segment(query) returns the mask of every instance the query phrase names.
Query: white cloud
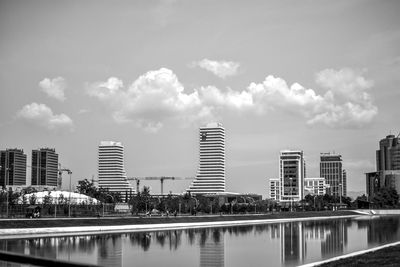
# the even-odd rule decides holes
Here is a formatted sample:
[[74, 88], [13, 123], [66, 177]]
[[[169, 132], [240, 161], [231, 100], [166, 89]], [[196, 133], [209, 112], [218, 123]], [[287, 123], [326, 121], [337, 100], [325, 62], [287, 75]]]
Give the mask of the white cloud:
[[251, 83], [246, 89], [239, 91], [228, 88], [222, 90], [214, 86], [195, 88], [191, 92], [187, 92], [174, 73], [170, 69], [163, 68], [147, 72], [134, 81], [128, 88], [124, 87], [122, 81], [114, 77], [109, 78], [106, 82], [97, 82], [86, 85], [88, 94], [102, 101], [112, 112], [114, 120], [120, 123], [127, 122], [133, 123], [138, 127], [150, 132], [157, 132], [167, 120], [177, 120], [184, 124], [200, 123], [218, 118], [223, 110], [236, 111], [252, 111], [262, 115], [271, 110], [278, 112], [282, 110], [290, 110], [294, 113], [304, 117], [308, 125], [323, 124], [333, 127], [360, 127], [370, 122], [378, 112], [377, 107], [373, 104], [371, 95], [367, 91], [373, 83], [367, 80], [358, 73], [347, 69], [337, 71], [333, 70], [324, 70], [317, 74], [317, 83], [326, 90], [324, 94], [318, 94], [314, 89], [308, 89], [297, 83], [289, 86], [284, 79], [270, 75], [261, 83]]
[[[107, 83], [98, 82], [86, 85], [88, 94], [97, 98], [110, 107], [113, 113], [113, 118], [118, 122], [133, 122], [136, 126], [144, 129], [150, 132], [156, 132], [163, 126], [163, 122], [168, 119], [177, 119], [189, 123], [194, 120], [209, 116], [209, 112], [202, 107], [197, 91], [188, 94], [184, 92], [184, 87], [179, 81], [176, 75], [170, 70], [162, 67], [161, 69], [147, 72], [134, 81], [127, 89], [122, 88], [122, 83], [117, 78], [109, 78]], [[115, 80], [110, 84], [110, 79]]]
[[66, 97], [65, 98], [64, 92], [66, 87], [66, 83], [64, 78], [62, 77], [58, 77], [53, 79], [45, 78], [41, 81], [39, 82], [39, 86], [43, 92], [45, 92], [48, 96], [56, 99], [60, 101], [65, 101]]
[[27, 121], [45, 128], [49, 130], [60, 130], [64, 129], [73, 130], [73, 122], [67, 115], [63, 114], [53, 114], [53, 111], [47, 106], [44, 104], [32, 103], [24, 106], [21, 110], [17, 112], [17, 117], [18, 117]]
[[253, 83], [249, 85], [248, 90], [253, 97], [255, 103], [263, 111], [268, 107], [274, 109], [278, 108], [295, 111], [301, 113], [306, 119], [308, 124], [312, 125], [317, 124], [324, 124], [330, 127], [361, 127], [370, 122], [378, 114], [378, 109], [373, 103], [371, 95], [366, 91], [373, 86], [373, 82], [364, 78], [361, 73], [351, 69], [346, 68], [337, 71], [330, 69], [324, 70], [316, 74], [316, 82], [323, 88], [328, 90], [322, 95], [311, 89], [307, 89], [297, 83], [295, 83], [289, 87], [283, 79], [268, 76], [263, 83]]
[[197, 62], [193, 62], [190, 66], [197, 66], [211, 72], [215, 75], [219, 77], [224, 79], [229, 76], [233, 76], [237, 74], [240, 66], [240, 64], [236, 62], [228, 61], [217, 61], [206, 59], [204, 59]]

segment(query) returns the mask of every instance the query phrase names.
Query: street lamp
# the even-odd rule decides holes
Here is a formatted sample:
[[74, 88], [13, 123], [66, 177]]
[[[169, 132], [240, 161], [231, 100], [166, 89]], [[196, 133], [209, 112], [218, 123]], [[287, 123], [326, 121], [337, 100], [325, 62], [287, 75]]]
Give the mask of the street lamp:
[[71, 208], [71, 189], [72, 191], [71, 186], [71, 181], [72, 171], [69, 170], [68, 173], [70, 177], [69, 186], [69, 198], [68, 217], [72, 216], [71, 215], [70, 213], [71, 211], [70, 206]]
[[292, 180], [294, 178], [290, 177], [289, 177], [290, 183], [290, 211], [293, 211], [293, 195]]

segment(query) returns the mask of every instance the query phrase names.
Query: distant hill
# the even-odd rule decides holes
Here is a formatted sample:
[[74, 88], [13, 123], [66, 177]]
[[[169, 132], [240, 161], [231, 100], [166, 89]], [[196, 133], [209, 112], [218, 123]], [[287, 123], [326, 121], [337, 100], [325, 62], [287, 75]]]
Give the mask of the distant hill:
[[364, 191], [349, 191], [346, 193], [348, 194], [346, 195], [354, 200], [359, 196], [363, 196], [362, 195], [367, 193]]

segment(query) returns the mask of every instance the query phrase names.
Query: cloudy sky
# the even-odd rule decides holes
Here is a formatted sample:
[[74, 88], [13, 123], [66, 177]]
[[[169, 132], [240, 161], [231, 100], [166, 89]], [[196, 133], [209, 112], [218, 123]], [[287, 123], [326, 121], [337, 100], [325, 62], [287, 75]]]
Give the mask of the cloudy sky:
[[[358, 1], [354, 0], [324, 1], [156, 1], [0, 1], [0, 148], [23, 148], [30, 160], [32, 148], [54, 147], [59, 154], [62, 165], [71, 169], [73, 182], [97, 175], [97, 146], [101, 140], [121, 141], [125, 147], [125, 162], [128, 176], [195, 176], [198, 163], [198, 127], [210, 121], [222, 122], [226, 130], [226, 182], [228, 191], [258, 193], [267, 196], [269, 178], [278, 176], [279, 151], [285, 149], [303, 149], [306, 157], [308, 177], [319, 176], [319, 153], [332, 151], [342, 154], [348, 174], [348, 191], [365, 191], [364, 173], [375, 170], [375, 153], [379, 140], [390, 133], [397, 134], [400, 130], [400, 87], [400, 1]], [[191, 181], [167, 181], [164, 191], [182, 192]], [[160, 191], [158, 183], [146, 183], [155, 194]]]

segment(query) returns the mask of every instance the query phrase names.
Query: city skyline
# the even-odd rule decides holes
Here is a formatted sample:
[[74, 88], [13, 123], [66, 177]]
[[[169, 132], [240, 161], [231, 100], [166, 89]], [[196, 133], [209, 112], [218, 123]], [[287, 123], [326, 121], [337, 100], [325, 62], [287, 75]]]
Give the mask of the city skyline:
[[[39, 147], [55, 147], [62, 166], [71, 170], [73, 184], [97, 174], [97, 147], [100, 140], [119, 140], [125, 146], [125, 168], [128, 176], [167, 176], [194, 177], [198, 168], [198, 128], [211, 120], [221, 122], [226, 130], [225, 151], [226, 192], [251, 192], [268, 196], [268, 178], [276, 177], [279, 152], [284, 149], [302, 150], [306, 156], [308, 177], [319, 177], [319, 157], [321, 152], [339, 152], [343, 158], [343, 167], [347, 172], [347, 191], [365, 191], [365, 173], [375, 171], [377, 141], [390, 134], [398, 135], [400, 128], [398, 117], [400, 57], [399, 1], [304, 1], [297, 3], [281, 1], [256, 1], [249, 3], [238, 1], [204, 1], [200, 2], [164, 0], [145, 2], [120, 0], [118, 4], [105, 1], [92, 2], [80, 1], [57, 2], [51, 1], [0, 1], [0, 139], [0, 149], [15, 148], [31, 151]], [[182, 192], [189, 186], [190, 181], [165, 182], [164, 192]], [[150, 186], [153, 193], [160, 193], [159, 181], [141, 183]], [[31, 155], [27, 152], [27, 162], [31, 162]]]

